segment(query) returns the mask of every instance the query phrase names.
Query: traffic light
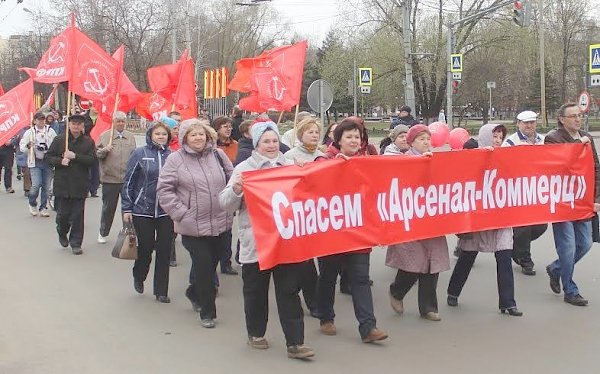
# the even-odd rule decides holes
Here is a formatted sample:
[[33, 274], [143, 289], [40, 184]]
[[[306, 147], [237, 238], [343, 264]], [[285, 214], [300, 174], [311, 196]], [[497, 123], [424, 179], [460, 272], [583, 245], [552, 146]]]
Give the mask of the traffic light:
[[529, 0], [520, 0], [522, 1], [516, 0], [518, 1], [514, 1], [513, 12], [513, 21], [519, 26], [524, 27], [528, 27], [531, 22], [531, 5]]
[[452, 83], [453, 90], [453, 94], [457, 94], [458, 93], [458, 89], [459, 81], [453, 80]]

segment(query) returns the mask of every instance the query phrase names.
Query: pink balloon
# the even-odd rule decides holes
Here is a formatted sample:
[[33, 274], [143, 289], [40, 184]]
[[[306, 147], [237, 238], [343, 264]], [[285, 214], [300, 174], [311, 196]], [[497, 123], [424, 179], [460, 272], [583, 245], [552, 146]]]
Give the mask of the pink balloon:
[[428, 125], [429, 130], [431, 133], [431, 143], [432, 147], [440, 147], [447, 143], [449, 138], [450, 131], [448, 125], [442, 122], [434, 122]]
[[456, 128], [449, 132], [449, 143], [452, 149], [458, 150], [459, 149], [463, 149], [464, 144], [470, 137], [470, 135], [466, 129], [462, 128]]

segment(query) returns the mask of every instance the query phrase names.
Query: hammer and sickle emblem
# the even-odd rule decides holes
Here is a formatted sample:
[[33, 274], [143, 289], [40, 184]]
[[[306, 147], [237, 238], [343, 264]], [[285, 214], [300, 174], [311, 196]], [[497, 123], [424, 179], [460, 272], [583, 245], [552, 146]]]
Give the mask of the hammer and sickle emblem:
[[273, 75], [271, 83], [271, 93], [274, 99], [278, 101], [282, 100], [284, 95], [287, 88], [279, 83], [280, 82], [278, 77]]
[[102, 97], [106, 92], [108, 88], [108, 79], [100, 74], [99, 70], [95, 68], [88, 68], [88, 74], [87, 78], [92, 77], [95, 82], [91, 82], [87, 79], [84, 83], [84, 88], [87, 92], [94, 93]]
[[56, 44], [56, 45], [53, 49], [49, 50], [48, 57], [47, 59], [48, 63], [60, 63], [64, 62], [63, 53], [63, 52], [65, 48], [65, 43], [61, 41]]
[[11, 108], [10, 104], [3, 102], [1, 102], [0, 105], [0, 117], [1, 117], [8, 114], [9, 116], [11, 113]]

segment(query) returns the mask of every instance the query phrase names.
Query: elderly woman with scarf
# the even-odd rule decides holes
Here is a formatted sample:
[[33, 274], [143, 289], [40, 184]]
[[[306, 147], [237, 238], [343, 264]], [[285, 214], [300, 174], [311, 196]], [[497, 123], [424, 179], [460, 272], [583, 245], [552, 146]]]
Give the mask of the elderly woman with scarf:
[[[449, 269], [449, 260], [447, 240], [444, 236], [391, 245], [387, 249], [386, 266], [398, 269], [394, 282], [390, 286], [390, 303], [392, 307], [399, 315], [404, 312], [403, 298], [418, 280], [418, 300], [420, 315], [424, 318], [431, 321], [440, 321], [436, 291], [439, 273]], [[406, 154], [416, 156], [432, 156], [430, 139], [431, 135], [426, 125], [415, 125], [408, 130], [407, 141], [410, 147]]]
[[[489, 230], [459, 235], [459, 241], [457, 247], [461, 249], [460, 254], [449, 282], [447, 293], [447, 302], [449, 306], [457, 306], [459, 297], [471, 271], [474, 262], [479, 252], [489, 252], [494, 253], [496, 259], [499, 306], [501, 313], [507, 313], [511, 316], [523, 316], [522, 312], [518, 310], [514, 296], [514, 281], [511, 261], [512, 257], [513, 237], [512, 228], [500, 228], [502, 229]], [[500, 147], [507, 131], [503, 125], [491, 124], [486, 124], [479, 129], [479, 147], [491, 150], [495, 147]]]
[[242, 265], [243, 293], [246, 324], [249, 346], [258, 349], [267, 349], [269, 345], [264, 336], [266, 332], [268, 316], [268, 292], [271, 275], [273, 275], [276, 299], [280, 322], [285, 336], [288, 358], [303, 359], [314, 356], [313, 350], [304, 345], [304, 327], [302, 306], [298, 294], [305, 267], [305, 262], [278, 265], [271, 269], [262, 271], [259, 268], [257, 251], [251, 223], [242, 188], [242, 173], [246, 171], [257, 170], [293, 164], [290, 160], [286, 159], [280, 151], [280, 138], [277, 125], [271, 121], [255, 123], [250, 130], [254, 149], [250, 157], [236, 166], [226, 188], [219, 194], [219, 201], [222, 208], [229, 213], [238, 212], [239, 222], [240, 253], [239, 260]]
[[218, 202], [218, 194], [225, 188], [227, 181], [233, 170], [233, 166], [224, 152], [216, 146], [217, 134], [206, 120], [190, 119], [182, 122], [180, 126], [180, 149], [169, 157], [159, 177], [157, 192], [161, 205], [174, 221], [175, 232], [182, 235], [182, 244], [188, 251], [192, 260], [192, 282], [185, 294], [199, 304], [199, 312], [202, 326], [206, 328], [215, 328], [216, 313], [214, 280], [216, 268], [222, 254], [231, 244], [231, 231], [233, 216], [220, 208]]

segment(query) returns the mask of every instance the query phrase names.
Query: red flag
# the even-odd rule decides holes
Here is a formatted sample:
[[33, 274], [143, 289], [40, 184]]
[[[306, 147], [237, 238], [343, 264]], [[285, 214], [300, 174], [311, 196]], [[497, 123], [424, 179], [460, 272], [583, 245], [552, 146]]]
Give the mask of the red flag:
[[125, 73], [122, 68], [124, 61], [124, 46], [122, 46], [116, 50], [112, 57], [117, 61], [121, 61], [121, 73], [119, 79], [119, 86], [118, 90], [119, 94], [119, 100], [118, 109], [122, 111], [126, 112], [134, 108], [137, 103], [142, 99], [143, 94], [138, 90]]
[[0, 97], [0, 145], [4, 145], [24, 127], [30, 124], [30, 117], [34, 110], [34, 102], [33, 98], [34, 92], [34, 86], [32, 78], [20, 84]]
[[236, 64], [239, 69], [228, 88], [239, 89], [246, 93], [249, 85], [251, 95], [240, 100], [240, 108], [251, 111], [265, 111], [270, 109], [281, 110], [289, 110], [299, 103], [306, 52], [308, 46], [306, 41], [302, 41], [296, 44], [279, 47], [265, 52], [255, 58], [239, 60]]
[[149, 68], [147, 71], [149, 85], [153, 92], [157, 93], [166, 98], [171, 98], [177, 91], [180, 80], [183, 63], [188, 59], [188, 51], [186, 49], [177, 63], [171, 64], [161, 65]]
[[[171, 112], [173, 107], [173, 103], [160, 95], [155, 93], [142, 93], [142, 99], [136, 104], [136, 112], [141, 116], [149, 120], [157, 120]], [[179, 111], [183, 119], [188, 119], [197, 117], [197, 107], [187, 107], [187, 108], [175, 106], [175, 110]]]
[[0, 96], [4, 95], [5, 93], [4, 89], [1, 83], [0, 84]]
[[47, 99], [46, 102], [41, 106], [44, 107], [49, 107], [53, 105], [55, 100], [55, 96], [58, 86], [58, 84], [54, 84], [54, 87]]
[[104, 102], [115, 95], [117, 91], [118, 82], [121, 70], [121, 65], [104, 50], [80, 30], [75, 29], [74, 34], [75, 46], [72, 50], [74, 61], [72, 77], [69, 83], [69, 87], [72, 92], [93, 101], [99, 101]]
[[66, 30], [52, 39], [48, 49], [43, 55], [37, 67], [38, 68], [18, 68], [29, 74], [36, 82], [47, 83], [58, 83], [70, 80], [73, 60], [72, 55], [74, 39], [76, 28], [70, 25]]

